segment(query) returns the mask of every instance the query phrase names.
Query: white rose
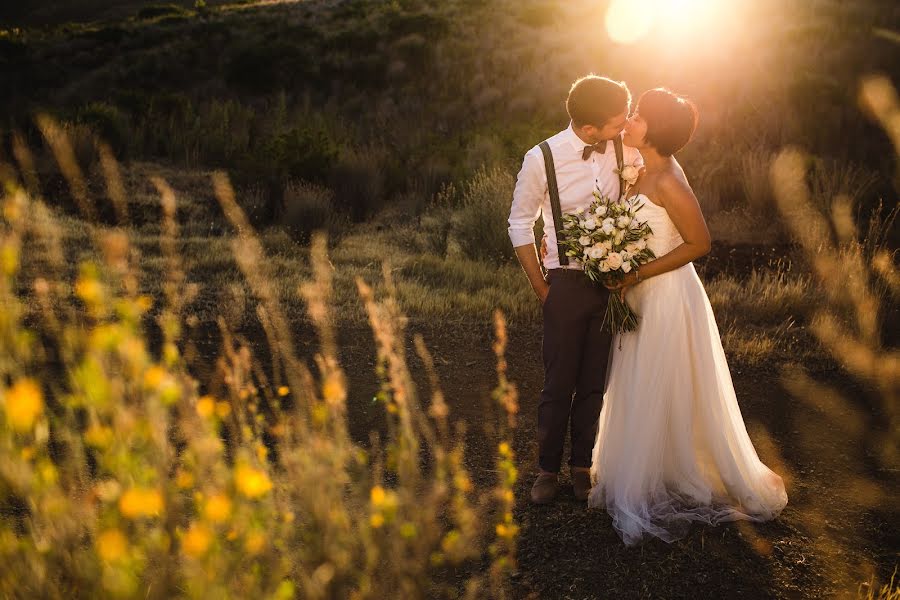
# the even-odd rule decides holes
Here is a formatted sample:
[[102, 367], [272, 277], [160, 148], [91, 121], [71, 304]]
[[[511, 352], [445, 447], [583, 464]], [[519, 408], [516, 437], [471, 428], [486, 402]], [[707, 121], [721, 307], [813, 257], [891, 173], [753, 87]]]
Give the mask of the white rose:
[[609, 250], [604, 243], [598, 243], [593, 246], [591, 250], [597, 252], [598, 256], [591, 256], [594, 258], [601, 258], [607, 254]]
[[625, 250], [628, 253], [633, 256], [634, 255], [639, 251], [638, 245], [636, 243], [632, 242], [628, 244], [627, 243]]
[[587, 255], [592, 259], [599, 259], [603, 257], [603, 252], [602, 248], [598, 248], [595, 246], [587, 250]]
[[582, 206], [583, 207], [579, 207], [575, 210], [575, 214], [579, 215], [584, 213], [586, 210], [586, 208]]
[[612, 247], [612, 242], [609, 240], [604, 240], [601, 244], [605, 249], [607, 252], [611, 251]]
[[608, 210], [606, 205], [601, 204], [596, 208], [594, 212], [596, 216], [600, 217], [604, 217], [607, 213]]
[[640, 239], [636, 244], [638, 250], [642, 250], [646, 249], [647, 245], [647, 243], [645, 239]]
[[585, 235], [579, 238], [579, 243], [583, 246], [587, 246], [591, 245], [592, 241], [592, 240], [589, 236]]
[[639, 176], [639, 167], [632, 165], [627, 165], [622, 169], [621, 173], [622, 179], [626, 181], [630, 185], [634, 185], [637, 180]]
[[602, 223], [601, 228], [604, 233], [608, 235], [613, 233], [615, 230], [615, 223], [614, 219], [610, 218], [605, 218]]
[[622, 266], [623, 262], [621, 254], [616, 252], [612, 252], [607, 256], [606, 261], [610, 269], [613, 270], [619, 269]]
[[618, 217], [617, 222], [618, 227], [623, 228], [627, 228], [629, 224], [630, 224], [632, 220], [630, 216], [626, 215], [621, 215], [623, 216]]
[[617, 230], [614, 235], [613, 242], [617, 245], [621, 243], [624, 239], [625, 236], [625, 232], [621, 230]]
[[583, 221], [582, 225], [585, 229], [589, 230], [594, 230], [597, 226], [596, 220], [592, 217], [588, 217], [587, 219]]
[[622, 264], [621, 269], [624, 273], [628, 273], [632, 270], [632, 266], [630, 262], [627, 261]]
[[623, 261], [626, 263], [631, 260], [632, 256], [632, 254], [626, 250], [622, 251], [621, 254]]
[[607, 261], [603, 261], [599, 263], [599, 270], [602, 272], [608, 272], [611, 270], [609, 265], [608, 265]]

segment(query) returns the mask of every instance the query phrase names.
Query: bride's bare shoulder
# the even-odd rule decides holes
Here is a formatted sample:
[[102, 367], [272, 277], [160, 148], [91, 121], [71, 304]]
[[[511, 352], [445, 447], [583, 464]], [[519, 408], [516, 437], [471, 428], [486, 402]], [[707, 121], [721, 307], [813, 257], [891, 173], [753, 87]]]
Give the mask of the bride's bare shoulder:
[[678, 201], [687, 198], [693, 198], [693, 191], [679, 165], [658, 174], [656, 180], [656, 189], [660, 192], [660, 196], [667, 202], [672, 201]]

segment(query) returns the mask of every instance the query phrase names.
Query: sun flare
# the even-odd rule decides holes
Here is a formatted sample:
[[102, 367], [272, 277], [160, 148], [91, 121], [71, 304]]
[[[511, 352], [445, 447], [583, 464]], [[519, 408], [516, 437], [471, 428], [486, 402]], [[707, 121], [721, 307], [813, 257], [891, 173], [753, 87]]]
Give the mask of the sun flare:
[[664, 33], [684, 34], [714, 25], [720, 20], [724, 10], [723, 3], [717, 0], [612, 0], [607, 10], [605, 22], [607, 33], [614, 42], [622, 44], [633, 44], [646, 37], [655, 26], [661, 27]]

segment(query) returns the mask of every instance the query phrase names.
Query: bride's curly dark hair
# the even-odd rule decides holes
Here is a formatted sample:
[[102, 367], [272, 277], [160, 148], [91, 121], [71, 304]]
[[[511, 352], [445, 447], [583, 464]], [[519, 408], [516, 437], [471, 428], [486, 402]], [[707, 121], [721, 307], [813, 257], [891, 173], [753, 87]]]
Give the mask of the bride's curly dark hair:
[[670, 156], [685, 146], [690, 140], [696, 128], [699, 116], [696, 105], [689, 99], [664, 88], [656, 88], [644, 92], [640, 97], [637, 104], [637, 111], [647, 124], [645, 139], [659, 153], [664, 156]]

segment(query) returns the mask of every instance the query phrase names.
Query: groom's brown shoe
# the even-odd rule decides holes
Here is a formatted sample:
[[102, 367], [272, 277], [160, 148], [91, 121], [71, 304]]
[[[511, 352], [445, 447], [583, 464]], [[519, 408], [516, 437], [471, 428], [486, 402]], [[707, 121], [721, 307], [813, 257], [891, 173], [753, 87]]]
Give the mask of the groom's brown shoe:
[[590, 474], [589, 470], [581, 469], [571, 469], [571, 479], [572, 479], [574, 495], [576, 499], [582, 501], [587, 500], [592, 486], [591, 485]]
[[558, 491], [558, 476], [554, 473], [542, 472], [537, 477], [531, 489], [531, 501], [536, 504], [546, 504], [551, 502], [556, 498]]

